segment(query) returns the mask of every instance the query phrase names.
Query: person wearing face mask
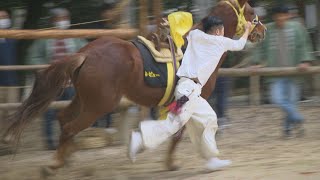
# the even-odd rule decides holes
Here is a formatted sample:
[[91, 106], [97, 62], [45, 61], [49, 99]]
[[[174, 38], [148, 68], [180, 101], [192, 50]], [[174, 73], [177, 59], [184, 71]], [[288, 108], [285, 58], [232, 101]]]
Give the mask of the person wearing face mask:
[[0, 29], [9, 29], [11, 26], [11, 20], [9, 16], [9, 14], [7, 10], [1, 10], [0, 8]]
[[[46, 64], [63, 59], [64, 57], [68, 55], [76, 52], [88, 42], [86, 40], [78, 38], [67, 38], [65, 39], [43, 39], [37, 40], [33, 43], [28, 51], [27, 60], [27, 64], [33, 65], [36, 64]], [[63, 8], [55, 8], [50, 11], [50, 21], [53, 27], [57, 29], [70, 29], [70, 15], [69, 11]], [[56, 118], [57, 110], [49, 109], [45, 114], [44, 128], [44, 132], [46, 136], [46, 140], [47, 148], [51, 150], [55, 149], [55, 144], [53, 136], [53, 123]], [[70, 86], [65, 88], [64, 92], [61, 97], [56, 100], [70, 100], [74, 94], [74, 89]], [[31, 78], [27, 78], [27, 84], [30, 85], [32, 80]], [[28, 92], [24, 93], [28, 95]]]
[[[18, 82], [17, 77], [17, 73], [14, 71], [0, 71], [0, 103], [8, 103], [17, 102], [18, 100], [18, 94], [19, 89], [13, 86], [17, 86]], [[16, 65], [17, 61], [16, 56], [17, 58], [16, 40], [12, 39], [2, 38], [0, 38], [0, 65]], [[9, 11], [0, 9], [0, 29], [9, 29], [11, 26], [11, 22], [10, 18]], [[5, 118], [4, 117], [8, 115], [8, 111], [0, 111], [0, 116], [1, 120]]]

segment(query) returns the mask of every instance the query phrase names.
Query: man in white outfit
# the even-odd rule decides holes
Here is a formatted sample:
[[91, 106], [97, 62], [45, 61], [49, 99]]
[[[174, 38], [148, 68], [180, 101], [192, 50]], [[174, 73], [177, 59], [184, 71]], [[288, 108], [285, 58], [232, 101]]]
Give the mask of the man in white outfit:
[[162, 143], [185, 125], [191, 140], [203, 158], [208, 161], [206, 168], [211, 171], [220, 169], [231, 164], [230, 160], [221, 160], [217, 158], [219, 152], [216, 145], [215, 138], [215, 134], [218, 128], [217, 121], [217, 117], [214, 111], [205, 99], [200, 96], [202, 88], [206, 83], [211, 75], [215, 70], [223, 53], [227, 51], [239, 51], [243, 49], [246, 43], [250, 28], [252, 23], [248, 22], [245, 26], [245, 34], [238, 40], [234, 40], [224, 37], [224, 30], [223, 21], [217, 17], [213, 16], [209, 16], [202, 21], [204, 31], [196, 29], [189, 32], [188, 38], [188, 45], [183, 58], [182, 64], [177, 73], [180, 78], [175, 89], [175, 98], [178, 99], [184, 96], [188, 97], [188, 101], [183, 105], [179, 114], [171, 112], [168, 115], [166, 120], [158, 121], [142, 121], [140, 124], [140, 132], [136, 131], [132, 131], [129, 147], [128, 155], [131, 160], [135, 162], [136, 154], [146, 148], [153, 149]]

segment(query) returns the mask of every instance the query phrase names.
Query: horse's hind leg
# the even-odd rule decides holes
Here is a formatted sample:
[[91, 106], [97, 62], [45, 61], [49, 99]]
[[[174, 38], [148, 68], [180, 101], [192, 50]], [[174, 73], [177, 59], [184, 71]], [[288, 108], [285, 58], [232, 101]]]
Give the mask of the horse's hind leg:
[[[58, 118], [60, 126], [61, 131], [63, 132], [63, 129], [64, 125], [72, 121], [78, 117], [80, 112], [81, 108], [80, 100], [78, 95], [76, 95], [68, 107], [68, 108], [65, 109], [58, 114]], [[73, 140], [71, 139], [69, 147], [66, 151], [65, 153], [67, 158], [68, 154], [72, 154], [76, 149], [74, 145]], [[59, 143], [60, 144], [61, 142], [61, 138]]]
[[81, 131], [89, 127], [102, 113], [98, 113], [94, 111], [81, 111], [79, 115], [74, 119], [72, 121], [68, 122], [63, 125], [58, 147], [55, 158], [55, 163], [47, 167], [51, 169], [52, 170], [54, 170], [64, 166], [66, 158], [68, 158], [75, 150], [75, 148], [73, 138], [76, 135]]
[[78, 95], [79, 94], [76, 94], [72, 101], [68, 106], [68, 107], [64, 109], [60, 112], [59, 113], [57, 118], [59, 122], [61, 130], [62, 130], [63, 126], [67, 123], [71, 121], [76, 118], [79, 114], [81, 109], [80, 99]]
[[[77, 118], [80, 112], [81, 106], [79, 96], [76, 94], [72, 101], [66, 108], [62, 110], [58, 113], [57, 118], [58, 119], [61, 131], [63, 132], [63, 128], [65, 124], [72, 121]], [[69, 155], [73, 149], [74, 151], [74, 148], [72, 138], [71, 139], [67, 144], [69, 143], [70, 148], [69, 148], [66, 150], [70, 152]], [[43, 172], [42, 172], [45, 176], [49, 174], [53, 173], [50, 169], [46, 168], [45, 168]], [[62, 164], [65, 162], [63, 161], [57, 161], [56, 165], [57, 164]], [[61, 145], [61, 136], [58, 149], [58, 151]]]

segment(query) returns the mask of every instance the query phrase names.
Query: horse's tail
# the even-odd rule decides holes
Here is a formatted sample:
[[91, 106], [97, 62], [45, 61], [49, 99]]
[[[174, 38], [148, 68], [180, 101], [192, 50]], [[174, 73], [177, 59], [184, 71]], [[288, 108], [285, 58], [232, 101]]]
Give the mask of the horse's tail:
[[45, 112], [51, 102], [58, 96], [63, 92], [63, 87], [68, 83], [70, 79], [74, 82], [76, 77], [75, 71], [83, 64], [85, 59], [85, 55], [81, 54], [76, 54], [69, 56], [62, 60], [54, 63], [44, 70], [39, 71], [36, 76], [35, 82], [31, 93], [29, 97], [18, 108], [16, 112], [8, 118], [8, 121], [12, 123], [5, 134], [3, 140], [8, 143], [14, 141], [18, 143], [21, 134], [26, 125], [33, 119], [37, 116]]

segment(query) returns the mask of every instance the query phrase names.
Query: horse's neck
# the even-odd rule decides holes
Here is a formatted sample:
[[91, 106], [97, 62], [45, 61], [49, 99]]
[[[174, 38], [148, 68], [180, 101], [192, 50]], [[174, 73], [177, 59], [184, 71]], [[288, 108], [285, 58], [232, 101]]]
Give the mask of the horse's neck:
[[[238, 0], [239, 4], [242, 8], [243, 5], [245, 5], [245, 3], [249, 0]], [[229, 0], [231, 3], [236, 4], [236, 2], [237, 0]], [[232, 2], [233, 1], [235, 2]]]
[[240, 6], [243, 7], [241, 6], [245, 5], [245, 3], [249, 0], [238, 0]]

